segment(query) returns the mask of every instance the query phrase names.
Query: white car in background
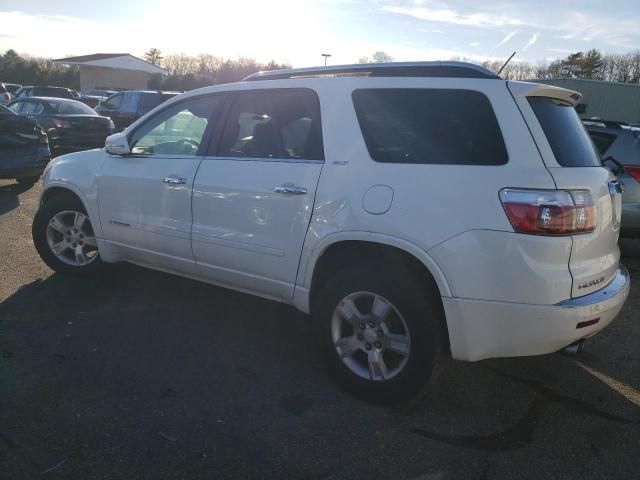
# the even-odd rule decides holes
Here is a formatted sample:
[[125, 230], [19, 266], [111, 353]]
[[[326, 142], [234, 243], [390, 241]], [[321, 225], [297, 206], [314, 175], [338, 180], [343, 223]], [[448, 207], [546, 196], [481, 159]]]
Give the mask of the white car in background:
[[317, 338], [338, 381], [350, 390], [373, 401], [394, 401], [414, 395], [431, 379], [437, 363], [446, 356], [470, 362], [492, 357], [546, 354], [593, 336], [616, 317], [629, 293], [629, 274], [619, 262], [620, 185], [602, 164], [573, 107], [580, 94], [547, 85], [506, 81], [480, 66], [454, 62], [358, 65], [259, 73], [235, 84], [208, 87], [182, 94], [159, 106], [119, 134], [108, 137], [105, 148], [62, 156], [51, 162], [43, 177], [44, 190], [33, 226], [34, 245], [46, 263], [60, 273], [93, 273], [108, 263], [126, 261], [285, 302], [311, 314]]

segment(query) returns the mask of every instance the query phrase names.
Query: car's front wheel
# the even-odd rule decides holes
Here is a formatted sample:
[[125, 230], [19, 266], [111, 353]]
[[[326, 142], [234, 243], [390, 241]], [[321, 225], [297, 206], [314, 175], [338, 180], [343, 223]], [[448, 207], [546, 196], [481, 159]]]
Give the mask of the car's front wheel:
[[70, 196], [61, 195], [52, 198], [41, 205], [35, 216], [32, 228], [33, 241], [37, 251], [46, 264], [54, 270], [63, 273], [81, 274], [90, 273], [101, 267], [96, 237], [90, 220], [81, 202], [77, 199]]
[[313, 316], [314, 328], [335, 379], [348, 390], [368, 400], [381, 403], [388, 403], [409, 399], [423, 389], [435, 375], [439, 363], [446, 351], [446, 334], [444, 314], [436, 289], [407, 271], [406, 275], [388, 274], [389, 270], [383, 265], [362, 265], [345, 269], [334, 275], [321, 290], [314, 303]]

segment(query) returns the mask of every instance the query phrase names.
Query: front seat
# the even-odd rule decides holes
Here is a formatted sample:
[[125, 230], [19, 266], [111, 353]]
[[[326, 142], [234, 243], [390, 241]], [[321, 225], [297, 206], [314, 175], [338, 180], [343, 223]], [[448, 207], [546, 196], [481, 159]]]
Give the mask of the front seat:
[[256, 124], [253, 131], [252, 139], [245, 144], [242, 149], [243, 153], [252, 157], [265, 158], [277, 157], [280, 158], [284, 155], [288, 157], [281, 146], [278, 132], [275, 126], [272, 122], [261, 123]]

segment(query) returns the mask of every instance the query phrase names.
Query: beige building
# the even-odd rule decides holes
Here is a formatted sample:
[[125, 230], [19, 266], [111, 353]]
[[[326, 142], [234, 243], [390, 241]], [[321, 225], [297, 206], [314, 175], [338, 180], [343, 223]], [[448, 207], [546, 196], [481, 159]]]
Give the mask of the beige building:
[[120, 90], [147, 89], [149, 80], [153, 74], [167, 74], [166, 70], [141, 59], [126, 53], [114, 54], [100, 54], [95, 54], [58, 59], [54, 60], [55, 63], [79, 66], [80, 82], [80, 88], [83, 93], [93, 89]]

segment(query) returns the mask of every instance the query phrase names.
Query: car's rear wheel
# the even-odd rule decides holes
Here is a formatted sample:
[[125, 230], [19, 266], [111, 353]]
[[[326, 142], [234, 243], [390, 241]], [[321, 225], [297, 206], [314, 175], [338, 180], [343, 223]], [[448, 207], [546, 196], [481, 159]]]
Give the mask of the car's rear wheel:
[[46, 264], [56, 271], [62, 273], [83, 274], [90, 273], [101, 267], [96, 237], [90, 220], [83, 205], [78, 199], [67, 196], [58, 196], [50, 199], [41, 205], [35, 216], [32, 229], [33, 240], [37, 251]]
[[342, 386], [367, 400], [382, 403], [395, 402], [408, 399], [420, 392], [434, 377], [439, 363], [446, 351], [446, 336], [444, 315], [440, 299], [432, 286], [408, 272], [400, 278], [385, 274], [385, 265], [370, 265], [348, 268], [337, 273], [325, 284], [314, 302], [313, 314], [314, 330], [319, 339], [331, 371]]

